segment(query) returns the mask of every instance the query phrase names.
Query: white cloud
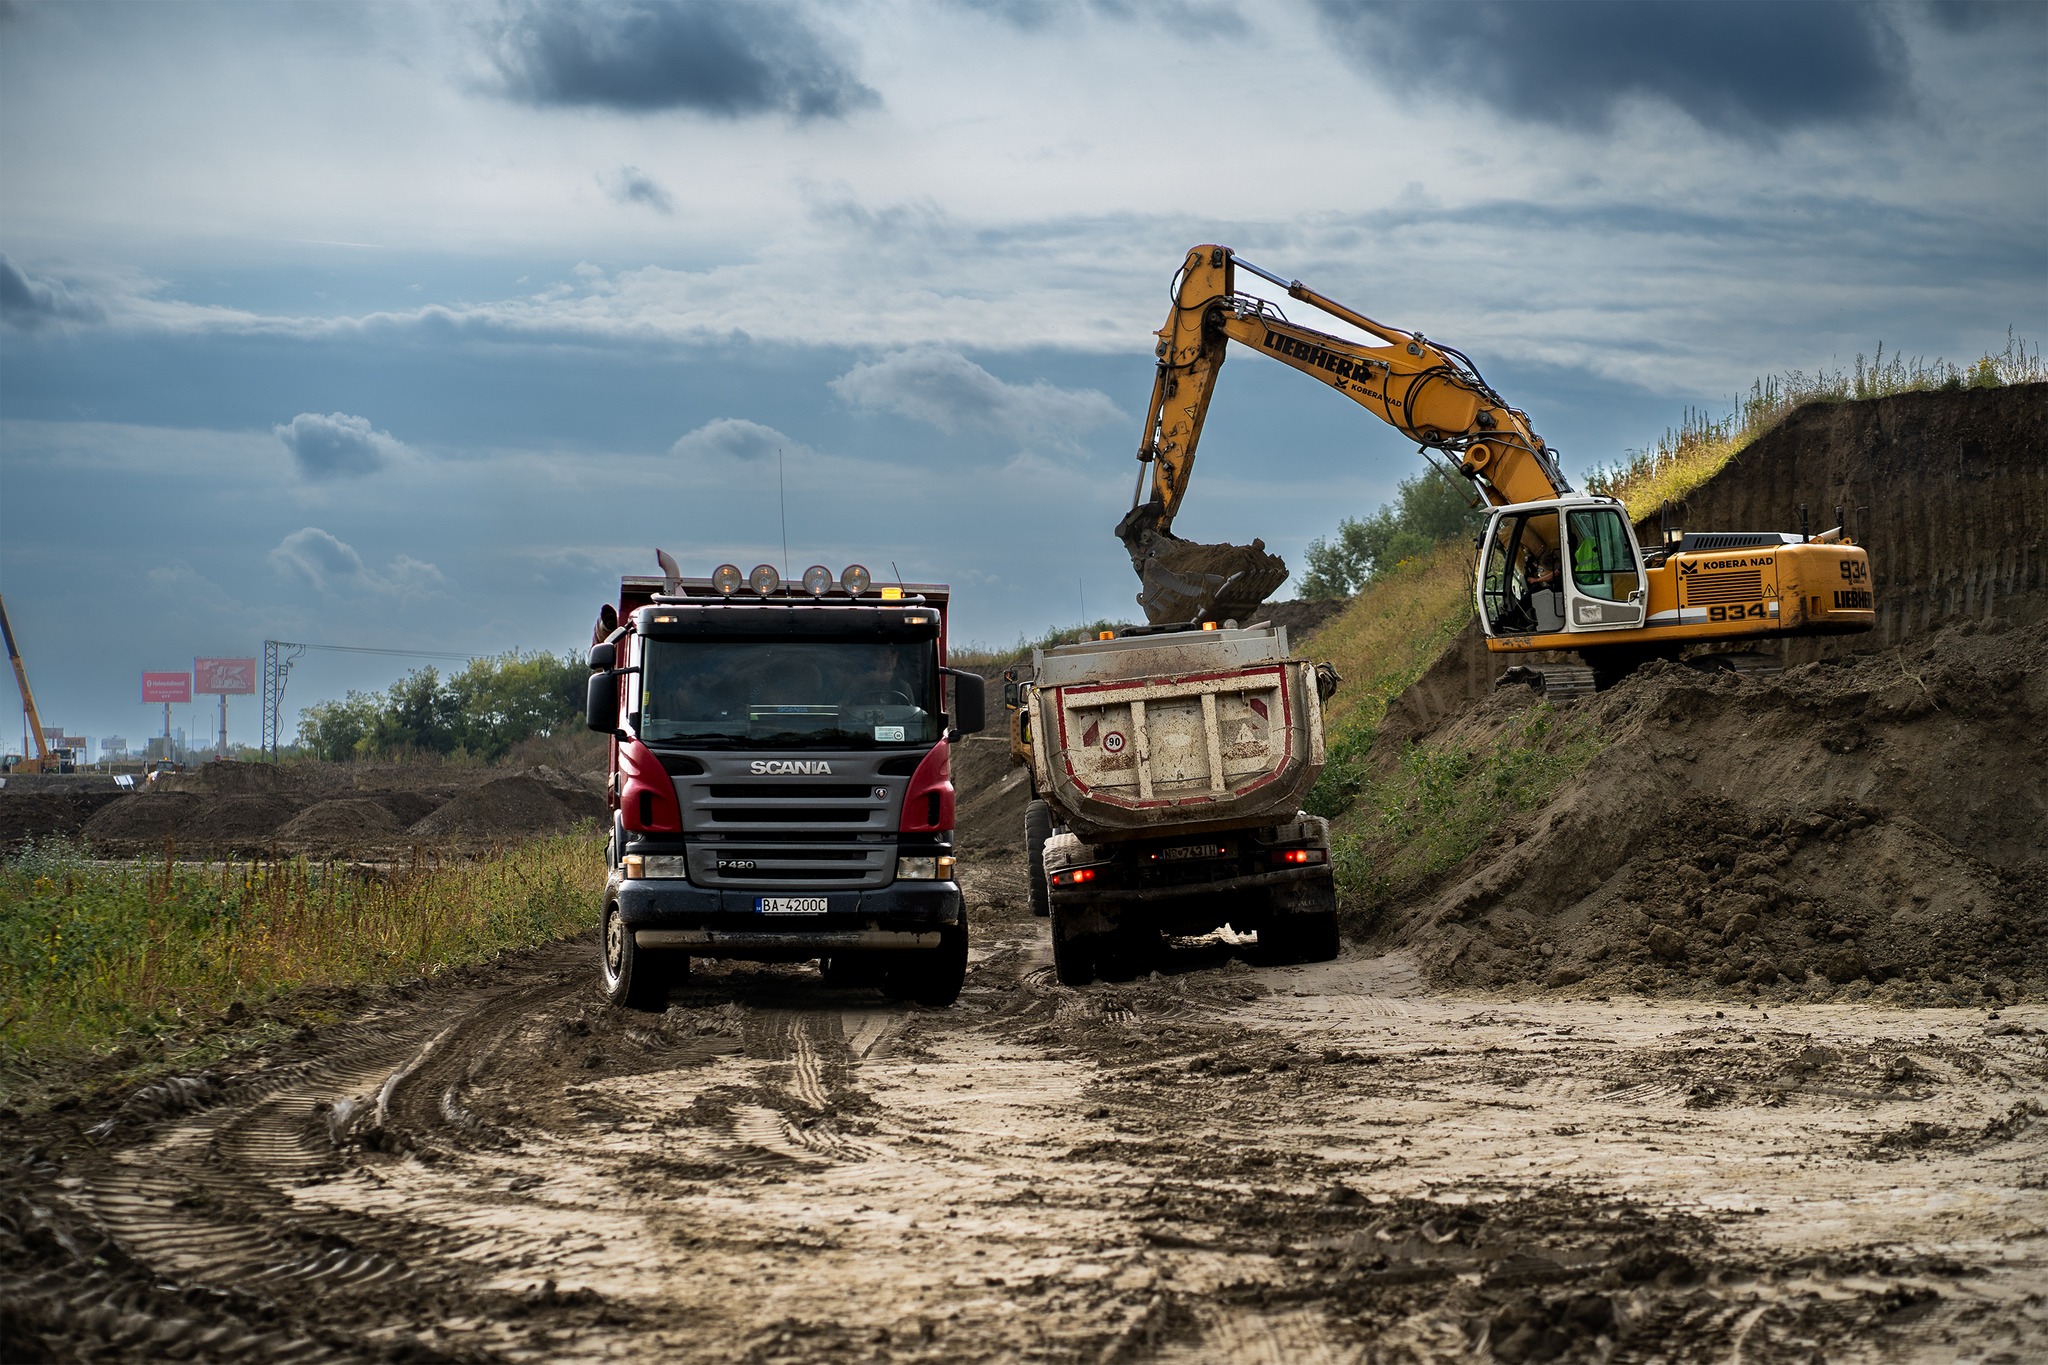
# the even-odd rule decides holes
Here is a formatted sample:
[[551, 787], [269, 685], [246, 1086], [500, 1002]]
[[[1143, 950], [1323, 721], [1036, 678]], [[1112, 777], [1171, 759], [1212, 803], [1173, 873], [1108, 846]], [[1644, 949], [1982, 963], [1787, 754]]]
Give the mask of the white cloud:
[[448, 581], [436, 566], [402, 554], [395, 557], [383, 574], [371, 569], [353, 546], [319, 527], [305, 527], [286, 536], [270, 553], [270, 560], [277, 568], [324, 595], [337, 596], [368, 593], [404, 598], [427, 596], [445, 590]]
[[679, 438], [671, 447], [671, 455], [688, 459], [706, 459], [732, 461], [751, 461], [769, 458], [779, 450], [789, 454], [808, 453], [808, 448], [772, 427], [740, 418], [719, 418], [708, 422]]
[[971, 432], [996, 434], [1023, 444], [1042, 442], [1070, 451], [1083, 450], [1079, 435], [1127, 418], [1105, 394], [1093, 389], [1064, 389], [1039, 380], [1029, 384], [1010, 384], [952, 349], [920, 346], [855, 366], [829, 385], [853, 408], [896, 413], [952, 434]]
[[272, 431], [296, 461], [302, 474], [310, 480], [324, 480], [360, 476], [375, 472], [394, 457], [406, 454], [406, 447], [387, 432], [374, 430], [367, 419], [338, 412], [330, 414], [300, 413], [289, 423], [275, 426]]

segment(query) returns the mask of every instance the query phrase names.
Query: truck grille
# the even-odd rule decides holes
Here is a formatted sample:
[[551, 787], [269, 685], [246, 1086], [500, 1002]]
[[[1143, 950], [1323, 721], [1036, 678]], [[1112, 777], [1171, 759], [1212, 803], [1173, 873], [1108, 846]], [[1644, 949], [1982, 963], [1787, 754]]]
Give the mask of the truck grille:
[[1708, 575], [1703, 573], [1686, 580], [1686, 605], [1725, 604], [1758, 600], [1763, 595], [1761, 571], [1753, 569]]
[[716, 783], [701, 788], [714, 799], [785, 800], [863, 799], [872, 796], [872, 787], [860, 784], [809, 783], [778, 783], [772, 786], [758, 783]]
[[713, 822], [759, 824], [767, 823], [832, 824], [866, 824], [872, 811], [853, 807], [741, 807], [714, 807], [709, 813]]
[[798, 882], [847, 889], [880, 887], [892, 880], [896, 850], [894, 843], [839, 841], [828, 833], [800, 844], [789, 841], [752, 840], [699, 845], [690, 851], [690, 878], [695, 884], [706, 886], [768, 886]]

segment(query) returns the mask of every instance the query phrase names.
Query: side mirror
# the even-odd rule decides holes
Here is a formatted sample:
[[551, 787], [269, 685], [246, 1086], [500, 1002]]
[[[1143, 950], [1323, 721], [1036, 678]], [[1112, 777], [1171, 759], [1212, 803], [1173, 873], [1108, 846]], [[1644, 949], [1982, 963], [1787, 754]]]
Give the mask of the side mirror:
[[609, 642], [601, 642], [590, 647], [587, 657], [588, 667], [593, 671], [613, 669], [616, 665], [616, 645]]
[[[619, 709], [619, 689], [618, 674], [607, 669], [592, 674], [588, 680], [586, 700], [586, 722], [589, 730], [612, 735], [618, 729]], [[593, 647], [593, 656], [599, 649], [610, 650], [609, 645]]]
[[953, 711], [953, 725], [964, 733], [978, 733], [986, 727], [985, 698], [985, 680], [977, 673], [947, 668], [941, 671], [954, 682]]

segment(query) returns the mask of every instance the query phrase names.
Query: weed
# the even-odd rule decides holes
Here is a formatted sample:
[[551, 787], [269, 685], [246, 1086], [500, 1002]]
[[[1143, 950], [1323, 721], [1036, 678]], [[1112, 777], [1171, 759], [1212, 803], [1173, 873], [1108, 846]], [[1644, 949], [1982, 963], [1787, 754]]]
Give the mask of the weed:
[[573, 932], [591, 923], [605, 873], [598, 839], [587, 830], [520, 846], [482, 861], [375, 872], [302, 860], [211, 864], [97, 861], [88, 846], [56, 839], [35, 843], [0, 865], [0, 1056], [11, 1068], [32, 1057], [93, 1051], [178, 1028], [185, 1019], [210, 1017], [235, 1002], [253, 1003], [289, 987], [421, 976]]
[[1595, 469], [1586, 481], [1590, 493], [1620, 498], [1633, 518], [1645, 519], [1666, 502], [1677, 501], [1702, 484], [1788, 413], [1804, 403], [1874, 399], [1908, 392], [1997, 387], [2048, 380], [2048, 369], [2039, 352], [2010, 330], [2005, 348], [1966, 366], [1894, 353], [1888, 359], [1881, 344], [1871, 361], [1858, 353], [1851, 371], [1797, 371], [1758, 380], [1731, 413], [1718, 419], [1688, 408], [1678, 428], [1668, 429], [1651, 448], [1633, 452], [1613, 466]]
[[1558, 715], [1547, 703], [1537, 703], [1493, 742], [1477, 746], [1409, 745], [1394, 770], [1382, 777], [1359, 777], [1352, 797], [1358, 814], [1336, 833], [1335, 868], [1341, 892], [1375, 910], [1423, 887], [1453, 869], [1484, 844], [1510, 815], [1541, 806], [1600, 750], [1600, 737], [1588, 718]]

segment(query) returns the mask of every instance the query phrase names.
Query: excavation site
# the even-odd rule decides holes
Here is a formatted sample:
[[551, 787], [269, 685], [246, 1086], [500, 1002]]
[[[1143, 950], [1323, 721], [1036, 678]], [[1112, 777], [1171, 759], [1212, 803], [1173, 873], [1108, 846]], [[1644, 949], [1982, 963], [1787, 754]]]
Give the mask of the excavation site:
[[[1104, 948], [1079, 986], [1043, 915], [1026, 832], [1034, 779], [1004, 732], [1000, 669], [989, 670], [989, 727], [951, 745], [967, 965], [953, 1004], [931, 1005], [818, 963], [695, 956], [627, 1008], [606, 998], [607, 771], [567, 759], [519, 766], [220, 765], [147, 791], [0, 790], [0, 830], [15, 848], [59, 834], [141, 867], [185, 858], [221, 884], [294, 859], [366, 882], [401, 880], [422, 860], [476, 868], [525, 839], [569, 840], [593, 869], [578, 932], [445, 971], [271, 994], [12, 1075], [0, 1135], [0, 1357], [10, 1361], [805, 1362], [1474, 1362], [2010, 1363], [2048, 1359], [2048, 384], [1801, 406], [1664, 516], [1691, 529], [1833, 528], [1836, 506], [1873, 566], [1874, 630], [1760, 643], [1738, 667], [1659, 657], [1584, 696], [1495, 681], [1518, 657], [1487, 651], [1467, 606], [1355, 749], [1331, 748], [1347, 785], [1324, 807], [1342, 938], [1333, 957], [1275, 954], [1276, 918]], [[1282, 604], [1294, 660], [1323, 661], [1370, 600], [1337, 611]], [[1321, 705], [1338, 709], [1367, 672], [1354, 664]]]

